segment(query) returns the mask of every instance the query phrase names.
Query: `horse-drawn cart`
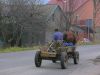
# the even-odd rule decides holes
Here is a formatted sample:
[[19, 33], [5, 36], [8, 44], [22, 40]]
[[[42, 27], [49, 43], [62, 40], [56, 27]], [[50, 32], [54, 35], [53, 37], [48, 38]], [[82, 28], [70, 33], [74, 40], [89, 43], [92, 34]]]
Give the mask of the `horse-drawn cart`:
[[63, 42], [59, 41], [53, 42], [55, 41], [52, 42], [48, 45], [40, 48], [40, 51], [37, 51], [35, 57], [35, 63], [36, 67], [40, 67], [42, 62], [42, 60], [50, 60], [54, 63], [56, 63], [56, 61], [60, 61], [61, 65], [62, 70], [63, 69], [66, 69], [68, 64], [68, 59], [73, 58], [74, 64], [78, 64], [79, 58], [79, 52], [75, 50], [72, 49], [75, 47], [71, 46], [65, 46], [64, 47]]

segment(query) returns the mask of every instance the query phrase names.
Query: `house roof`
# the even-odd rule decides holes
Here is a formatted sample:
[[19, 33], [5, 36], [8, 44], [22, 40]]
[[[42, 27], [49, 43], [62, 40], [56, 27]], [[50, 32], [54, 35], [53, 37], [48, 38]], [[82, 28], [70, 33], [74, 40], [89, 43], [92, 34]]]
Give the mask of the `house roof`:
[[79, 32], [88, 32], [86, 33], [90, 32], [88, 33], [94, 33], [95, 31], [91, 28], [89, 26], [89, 28], [85, 26], [81, 27], [76, 25], [72, 25], [71, 28], [74, 30], [72, 31]]
[[[48, 4], [57, 4], [58, 5], [65, 11], [64, 9], [66, 6], [69, 7], [69, 0], [66, 0], [67, 3], [66, 4], [64, 0], [49, 0]], [[74, 10], [74, 11], [81, 7], [82, 6], [88, 1], [90, 0], [73, 0]], [[67, 8], [68, 10], [70, 9], [68, 8]], [[67, 10], [66, 9], [66, 11], [67, 11]]]
[[95, 32], [92, 28], [84, 26], [85, 27], [81, 27], [84, 31], [85, 32], [89, 33], [87, 32], [91, 33], [94, 33]]
[[93, 17], [93, 1], [91, 0], [87, 0], [87, 2], [85, 3], [75, 11], [75, 12], [78, 16], [79, 14], [80, 20], [92, 19]]
[[53, 14], [51, 13], [55, 13], [54, 12], [57, 7], [57, 5], [41, 5], [40, 8], [39, 8], [42, 13], [41, 13], [43, 17], [47, 19], [47, 18]]
[[43, 15], [41, 16], [47, 20], [52, 16], [50, 15], [54, 15], [53, 14], [57, 8], [61, 8], [57, 5], [52, 4], [49, 4], [45, 5], [40, 5], [40, 9], [39, 7], [40, 11], [41, 12], [43, 12], [41, 14]]

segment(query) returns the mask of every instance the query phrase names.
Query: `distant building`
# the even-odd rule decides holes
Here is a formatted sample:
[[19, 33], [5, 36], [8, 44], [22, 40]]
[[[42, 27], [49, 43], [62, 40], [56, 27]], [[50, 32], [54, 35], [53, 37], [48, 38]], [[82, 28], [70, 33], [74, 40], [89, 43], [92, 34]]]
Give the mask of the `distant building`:
[[51, 41], [52, 39], [52, 35], [54, 31], [55, 27], [56, 28], [60, 29], [60, 31], [64, 31], [66, 28], [66, 19], [64, 14], [61, 8], [57, 5], [45, 5], [40, 8], [41, 9], [45, 12], [43, 13], [47, 15], [45, 16], [46, 18], [46, 25], [47, 23], [45, 31], [46, 30], [45, 32], [46, 34], [44, 35], [46, 35], [45, 39], [46, 37], [45, 41], [48, 42], [46, 41]]
[[[77, 23], [81, 28], [82, 26], [84, 30], [84, 26], [87, 33], [87, 31], [88, 31], [86, 27], [89, 25], [90, 27], [90, 32], [92, 30], [93, 33], [94, 27], [92, 23], [93, 23], [93, 8], [94, 10], [93, 0], [72, 0], [74, 4], [74, 15], [76, 15], [77, 19]], [[65, 12], [69, 10], [68, 7], [69, 9], [69, 1], [72, 1], [70, 0], [50, 0], [49, 3], [50, 4], [56, 4], [60, 6], [63, 10]], [[96, 23], [95, 27], [96, 37], [98, 39], [100, 39], [100, 10], [99, 11], [96, 16]], [[98, 3], [98, 8], [100, 9], [100, 0]], [[86, 33], [85, 35], [86, 38]]]

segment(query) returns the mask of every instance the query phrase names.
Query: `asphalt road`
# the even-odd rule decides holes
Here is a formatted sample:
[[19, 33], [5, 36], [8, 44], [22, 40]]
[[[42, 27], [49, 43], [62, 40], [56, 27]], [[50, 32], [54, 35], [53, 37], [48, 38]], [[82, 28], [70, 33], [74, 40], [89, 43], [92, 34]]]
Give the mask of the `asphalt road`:
[[63, 71], [60, 67], [60, 63], [58, 61], [56, 64], [51, 62], [52, 61], [43, 61], [42, 66], [40, 68], [36, 68], [34, 62], [35, 51], [27, 51], [23, 52], [9, 53], [1, 53], [0, 56], [0, 75], [100, 75], [100, 71], [99, 73], [100, 68], [100, 64], [94, 64], [96, 63], [91, 60], [95, 59], [95, 58], [100, 55], [100, 45], [95, 45], [93, 46], [85, 46], [77, 47], [78, 52], [79, 50], [80, 56], [80, 61], [78, 65], [74, 65], [72, 61], [70, 60], [68, 64], [68, 68], [64, 70]]

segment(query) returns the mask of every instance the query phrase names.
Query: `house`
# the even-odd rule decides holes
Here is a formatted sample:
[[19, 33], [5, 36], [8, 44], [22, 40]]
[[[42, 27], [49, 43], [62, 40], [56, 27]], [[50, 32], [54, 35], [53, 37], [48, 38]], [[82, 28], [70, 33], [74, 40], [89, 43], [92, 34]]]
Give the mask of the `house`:
[[[73, 1], [74, 4], [75, 2], [73, 10], [74, 12], [75, 17], [77, 17], [76, 20], [77, 20], [77, 24], [85, 30], [85, 33], [82, 34], [85, 34], [83, 37], [84, 39], [84, 36], [86, 37], [86, 36], [90, 38], [93, 36], [93, 35], [90, 37], [91, 33], [90, 33], [92, 29], [92, 33], [94, 29], [95, 33], [96, 31], [95, 35], [96, 33], [96, 39], [100, 39], [100, 10], [98, 12], [95, 19], [95, 27], [93, 24], [93, 19], [94, 15], [93, 17], [94, 13], [93, 15], [94, 11], [94, 5], [93, 0], [65, 0], [67, 1], [63, 0], [50, 0], [49, 3], [50, 4], [55, 4], [59, 5], [62, 9], [66, 9], [65, 8], [67, 9], [62, 11], [68, 11], [69, 9], [68, 10], [69, 6], [69, 1]], [[97, 4], [98, 2], [98, 6], [96, 6], [100, 9], [100, 0], [98, 0]], [[87, 27], [89, 24], [89, 29], [87, 29]], [[89, 32], [89, 36], [88, 34]]]
[[46, 19], [46, 28], [44, 32], [45, 32], [45, 36], [46, 36], [45, 38], [45, 42], [53, 40], [52, 39], [52, 35], [54, 31], [55, 27], [56, 28], [60, 29], [60, 31], [64, 31], [66, 28], [66, 19], [64, 14], [61, 8], [57, 5], [45, 5], [40, 8], [41, 9], [42, 9], [44, 13], [46, 16], [45, 15]]
[[39, 8], [39, 12], [41, 12], [39, 19], [41, 19], [35, 23], [36, 24], [31, 27], [28, 26], [29, 27], [28, 30], [26, 26], [26, 30], [25, 31], [29, 30], [27, 31], [29, 32], [24, 32], [24, 35], [22, 39], [22, 45], [26, 45], [24, 46], [35, 44], [45, 44], [45, 42], [53, 41], [52, 40], [52, 35], [54, 31], [55, 28], [59, 28], [61, 30], [59, 31], [64, 31], [66, 28], [66, 19], [64, 14], [61, 8], [57, 5], [49, 4], [51, 5], [40, 5]]
[[[78, 15], [79, 19], [78, 18], [78, 22], [81, 28], [82, 27], [86, 29], [85, 30], [87, 30], [87, 36], [88, 38], [90, 35], [90, 38], [93, 38], [93, 34], [92, 36], [90, 32], [91, 32], [92, 29], [92, 35], [93, 33], [93, 29], [95, 33], [96, 31], [95, 36], [95, 37], [97, 40], [100, 39], [100, 19], [99, 21], [100, 17], [100, 13], [99, 15], [100, 11], [98, 11], [98, 14], [97, 12], [95, 20], [95, 24], [94, 26], [93, 21], [94, 17], [93, 19], [94, 15], [94, 7], [93, 0], [88, 0], [78, 8], [75, 10], [75, 15]], [[89, 26], [90, 30], [88, 33], [88, 28], [87, 29], [86, 28], [87, 27]], [[100, 2], [98, 2], [99, 6], [98, 6], [100, 10]], [[89, 35], [88, 36], [88, 34], [89, 34]]]

